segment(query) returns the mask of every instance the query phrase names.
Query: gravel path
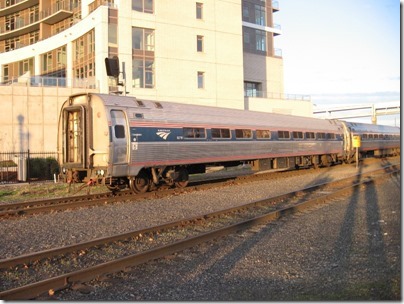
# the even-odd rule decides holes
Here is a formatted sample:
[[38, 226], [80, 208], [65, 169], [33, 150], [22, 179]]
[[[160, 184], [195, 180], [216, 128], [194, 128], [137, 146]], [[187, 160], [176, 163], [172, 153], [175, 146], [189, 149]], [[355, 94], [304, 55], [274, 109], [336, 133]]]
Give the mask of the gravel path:
[[401, 230], [400, 177], [396, 176], [379, 183], [367, 185], [364, 189], [356, 191], [350, 198], [342, 199], [280, 221], [251, 229], [245, 232], [187, 250], [169, 258], [157, 260], [135, 268], [128, 272], [122, 272], [100, 281], [93, 281], [78, 290], [66, 290], [56, 293], [53, 299], [76, 301], [77, 300], [132, 300], [157, 301], [195, 300], [202, 301], [235, 300], [239, 301], [310, 300], [401, 300]]

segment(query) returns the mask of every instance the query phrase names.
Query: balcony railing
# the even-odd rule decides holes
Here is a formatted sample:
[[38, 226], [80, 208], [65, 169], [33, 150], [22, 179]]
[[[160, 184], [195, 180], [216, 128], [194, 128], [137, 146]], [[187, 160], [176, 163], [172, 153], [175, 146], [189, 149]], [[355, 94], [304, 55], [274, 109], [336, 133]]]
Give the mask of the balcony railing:
[[279, 2], [277, 1], [272, 1], [272, 8], [275, 10], [279, 10]]
[[276, 48], [274, 50], [274, 56], [281, 57], [282, 57], [282, 49]]
[[95, 89], [99, 88], [99, 84], [95, 77], [89, 78], [85, 78], [81, 79], [77, 78], [71, 79], [59, 77], [55, 77], [35, 76], [27, 77], [19, 76], [21, 77], [7, 78], [3, 78], [0, 82], [0, 86], [21, 86], [44, 87], [61, 87], [76, 88]]
[[295, 94], [291, 94], [275, 93], [256, 90], [251, 89], [253, 90], [245, 90], [244, 92], [244, 96], [247, 97], [264, 98], [271, 99], [292, 100], [311, 101], [311, 96], [309, 95]]
[[[10, 20], [8, 25], [0, 28], [0, 34], [4, 34], [8, 32], [18, 31], [23, 28], [28, 27], [37, 23], [43, 20], [48, 22], [52, 24], [57, 22], [72, 15], [74, 10], [79, 8], [77, 3], [72, 4], [67, 2], [53, 4], [51, 7], [50, 7], [38, 13], [38, 12], [33, 14], [29, 12], [24, 13], [23, 15], [17, 16], [12, 20]], [[64, 12], [63, 14], [59, 14], [60, 16], [58, 17], [58, 12]]]

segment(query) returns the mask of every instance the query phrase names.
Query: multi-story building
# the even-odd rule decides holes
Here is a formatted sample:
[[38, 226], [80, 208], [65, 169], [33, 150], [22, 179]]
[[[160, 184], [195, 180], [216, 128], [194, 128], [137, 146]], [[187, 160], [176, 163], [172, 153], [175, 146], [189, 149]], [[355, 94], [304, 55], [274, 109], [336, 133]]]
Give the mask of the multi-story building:
[[[278, 1], [260, 0], [114, 0], [0, 0], [0, 92], [5, 98], [11, 94], [9, 107], [14, 108], [26, 98], [27, 108], [22, 116], [33, 115], [34, 106], [29, 106], [32, 96], [41, 95], [42, 109], [47, 108], [52, 99], [47, 97], [47, 88], [58, 88], [58, 95], [83, 90], [92, 90], [104, 93], [120, 92], [140, 98], [255, 110], [284, 112], [292, 114], [311, 115], [311, 103], [287, 99], [283, 93], [283, 60], [280, 51], [275, 48], [274, 37], [281, 33], [279, 26], [273, 24], [273, 14], [279, 10]], [[118, 79], [106, 75], [105, 58], [119, 57], [120, 74]], [[10, 124], [9, 135], [16, 135], [18, 120], [14, 117]], [[22, 94], [4, 87], [17, 85], [25, 87]], [[17, 139], [13, 139], [12, 147], [17, 148]], [[60, 103], [59, 99], [55, 111], [59, 109]], [[10, 109], [14, 116], [18, 111]], [[44, 134], [37, 139], [45, 139]], [[3, 132], [0, 138], [8, 135]], [[30, 147], [32, 143], [24, 145]]]

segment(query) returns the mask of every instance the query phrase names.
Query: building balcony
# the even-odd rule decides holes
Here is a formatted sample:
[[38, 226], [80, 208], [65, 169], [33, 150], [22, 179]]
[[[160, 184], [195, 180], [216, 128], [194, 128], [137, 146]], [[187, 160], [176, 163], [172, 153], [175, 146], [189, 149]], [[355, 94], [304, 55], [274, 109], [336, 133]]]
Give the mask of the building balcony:
[[61, 77], [32, 76], [25, 76], [27, 73], [21, 76], [9, 78], [10, 77], [3, 77], [0, 81], [0, 86], [16, 86], [39, 87], [51, 87], [72, 88], [95, 89], [99, 89], [100, 85], [98, 80], [95, 79], [95, 77], [85, 78], [76, 78], [72, 79]]
[[0, 17], [18, 12], [29, 8], [30, 7], [34, 6], [39, 4], [39, 0], [0, 0]]
[[277, 1], [272, 1], [272, 12], [276, 12], [279, 11], [279, 2]]
[[273, 33], [274, 37], [275, 36], [282, 34], [281, 26], [279, 24], [275, 24], [272, 26], [267, 26], [249, 22], [246, 21], [242, 21], [242, 25], [249, 28], [260, 30]]
[[311, 101], [311, 96], [309, 95], [295, 94], [291, 94], [277, 93], [261, 91], [253, 89], [249, 90], [245, 90], [244, 93], [244, 97], [248, 97], [263, 98], [267, 99], [288, 100], [294, 100], [299, 101], [297, 100], [306, 101]]
[[4, 27], [0, 27], [0, 40], [8, 39], [13, 37], [17, 37], [34, 31], [39, 30], [41, 22], [52, 25], [63, 20], [72, 16], [74, 12], [73, 10], [77, 7], [77, 4], [73, 5], [69, 3], [64, 4], [56, 4], [45, 10], [40, 12], [39, 14], [26, 14], [20, 17], [16, 17], [8, 22]]
[[292, 94], [274, 93], [269, 92], [257, 91], [249, 90], [251, 91], [245, 91], [244, 104], [245, 109], [252, 111], [268, 112], [282, 114], [299, 116], [312, 117], [313, 115], [313, 105], [311, 101], [311, 96], [307, 95]]

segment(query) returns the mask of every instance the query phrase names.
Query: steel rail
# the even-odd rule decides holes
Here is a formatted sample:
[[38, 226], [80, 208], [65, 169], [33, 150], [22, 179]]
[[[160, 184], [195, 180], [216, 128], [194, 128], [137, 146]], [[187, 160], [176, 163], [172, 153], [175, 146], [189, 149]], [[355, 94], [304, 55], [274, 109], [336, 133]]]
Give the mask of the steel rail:
[[[157, 191], [140, 194], [135, 194], [129, 190], [113, 193], [107, 192], [89, 195], [85, 195], [69, 197], [56, 198], [8, 204], [0, 204], [0, 218], [22, 215], [38, 214], [43, 212], [58, 211], [108, 203], [121, 202], [127, 200], [131, 201], [152, 198], [160, 198], [169, 195], [193, 191], [197, 191], [210, 188], [237, 183], [242, 183], [266, 179], [274, 178], [274, 172], [268, 173], [260, 173], [259, 174], [247, 175], [233, 175], [225, 177], [214, 177], [207, 180], [200, 180], [192, 181], [187, 188], [179, 189], [161, 189]], [[307, 174], [303, 171], [287, 170], [285, 171], [276, 171], [276, 176], [280, 175], [283, 176]]]
[[[191, 181], [189, 186], [185, 188], [165, 188], [164, 186], [156, 191], [140, 194], [136, 194], [129, 190], [126, 190], [113, 193], [109, 192], [95, 194], [57, 198], [30, 201], [0, 205], [0, 218], [21, 215], [27, 215], [53, 211], [57, 211], [94, 205], [129, 200], [133, 201], [151, 198], [158, 198], [174, 194], [192, 191], [197, 191], [205, 189], [229, 184], [230, 183], [244, 183], [246, 182], [272, 178], [274, 173], [265, 173], [254, 175], [232, 175], [225, 177], [215, 177], [205, 180], [201, 180]], [[293, 172], [296, 174], [302, 174], [301, 171], [277, 171], [277, 173], [286, 174]]]
[[[140, 253], [121, 258], [84, 269], [34, 283], [24, 286], [0, 292], [0, 299], [9, 300], [15, 300], [32, 299], [51, 289], [56, 290], [62, 289], [67, 287], [74, 282], [82, 282], [91, 280], [103, 274], [124, 270], [128, 267], [133, 267], [140, 264], [169, 255], [174, 253], [217, 238], [236, 232], [247, 229], [255, 225], [278, 219], [287, 215], [294, 214], [323, 203], [346, 194], [353, 193], [354, 189], [367, 184], [372, 183], [377, 179], [399, 172], [400, 169], [391, 170], [380, 169], [376, 171], [384, 171], [383, 174], [368, 176], [367, 180], [359, 181], [356, 175], [356, 182], [351, 185], [322, 196], [305, 201], [293, 206], [288, 207], [259, 216], [222, 228], [193, 237], [162, 246]], [[262, 204], [263, 200], [251, 204]], [[207, 216], [211, 216], [221, 212], [216, 212]], [[230, 209], [240, 209], [236, 207]]]

